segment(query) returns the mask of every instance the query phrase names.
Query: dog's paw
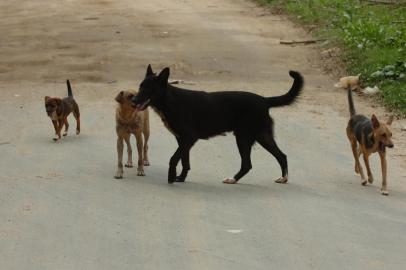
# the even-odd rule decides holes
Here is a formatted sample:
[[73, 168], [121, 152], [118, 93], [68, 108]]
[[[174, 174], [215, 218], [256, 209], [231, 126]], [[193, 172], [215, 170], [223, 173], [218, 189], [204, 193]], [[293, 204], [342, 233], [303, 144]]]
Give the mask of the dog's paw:
[[66, 132], [64, 132], [63, 135], [65, 137], [69, 134]]
[[177, 176], [175, 180], [175, 182], [185, 182], [185, 178], [187, 178], [182, 176]]
[[125, 167], [130, 168], [134, 167], [133, 166], [132, 162], [127, 162], [125, 165]]
[[53, 138], [53, 142], [54, 140], [55, 142], [59, 140], [61, 138], [57, 135], [56, 134]]
[[143, 163], [144, 166], [150, 166], [150, 164], [148, 160], [144, 160]]
[[364, 186], [368, 185], [367, 184], [367, 180], [364, 180], [360, 183]]
[[79, 135], [80, 134], [80, 130], [76, 130], [76, 135]]
[[145, 176], [145, 173], [143, 169], [139, 168], [137, 170], [137, 176]]
[[116, 179], [122, 179], [123, 177], [123, 172], [117, 172], [115, 176], [113, 177]]
[[372, 184], [374, 180], [372, 176], [368, 178], [368, 182], [371, 184]]
[[381, 194], [385, 196], [388, 196], [389, 194], [390, 193], [386, 190], [381, 190]]
[[237, 182], [238, 181], [233, 178], [225, 178], [222, 182], [222, 183], [227, 184], [236, 184]]
[[288, 175], [281, 177], [274, 181], [277, 183], [282, 184], [286, 184], [288, 181]]

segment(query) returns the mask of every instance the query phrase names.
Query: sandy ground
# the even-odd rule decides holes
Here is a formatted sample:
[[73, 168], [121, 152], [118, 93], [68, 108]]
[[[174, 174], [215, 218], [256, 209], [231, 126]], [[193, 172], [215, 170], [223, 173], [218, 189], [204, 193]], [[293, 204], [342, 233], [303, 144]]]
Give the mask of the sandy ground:
[[[395, 149], [389, 153], [389, 197], [379, 195], [380, 174], [378, 157], [371, 158], [376, 182], [364, 188], [353, 172], [353, 161], [345, 133], [348, 111], [345, 93], [332, 88], [337, 79], [322, 73], [318, 47], [280, 45], [278, 40], [307, 38], [307, 34], [282, 16], [269, 14], [251, 2], [242, 0], [148, 0], [69, 0], [19, 1], [3, 0], [0, 4], [0, 171], [0, 261], [3, 269], [294, 269], [402, 269], [406, 263], [406, 207], [405, 132], [399, 131], [405, 120], [394, 122]], [[200, 142], [192, 149], [191, 160], [192, 170], [185, 184], [166, 185], [167, 163], [176, 146], [174, 139], [154, 113], [151, 118], [152, 132], [150, 147], [151, 167], [147, 168], [147, 177], [137, 177], [135, 169], [125, 170], [125, 180], [113, 180], [116, 163], [114, 120], [114, 97], [119, 90], [137, 87], [149, 62], [157, 69], [170, 65], [173, 78], [196, 83], [186, 87], [209, 90], [246, 90], [269, 96], [285, 92], [292, 83], [287, 70], [294, 69], [303, 73], [307, 83], [303, 96], [295, 106], [270, 111], [276, 122], [276, 136], [281, 149], [288, 154], [290, 165], [290, 184], [277, 185], [272, 181], [280, 176], [276, 160], [257, 145], [253, 152], [253, 170], [235, 186], [223, 185], [220, 180], [237, 172], [240, 162], [233, 135]], [[56, 144], [52, 140], [52, 126], [43, 109], [43, 96], [66, 96], [66, 78], [71, 79], [75, 96], [82, 111], [82, 134], [77, 137], [73, 134], [74, 121], [71, 117], [71, 135]], [[375, 111], [382, 119], [388, 115], [383, 109], [356, 97], [356, 108], [367, 115]]]

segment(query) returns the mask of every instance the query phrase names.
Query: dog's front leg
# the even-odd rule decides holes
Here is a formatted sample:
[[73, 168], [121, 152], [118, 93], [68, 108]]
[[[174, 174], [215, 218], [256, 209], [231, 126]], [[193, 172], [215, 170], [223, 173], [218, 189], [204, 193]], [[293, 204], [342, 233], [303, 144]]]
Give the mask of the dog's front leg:
[[57, 125], [55, 137], [53, 139], [54, 141], [58, 141], [61, 137], [61, 131], [63, 127], [64, 123], [64, 120], [58, 120]]
[[142, 134], [141, 132], [137, 132], [136, 135], [136, 139], [138, 155], [138, 160], [137, 175], [140, 176], [145, 176], [145, 174], [143, 166], [144, 165], [143, 158], [143, 139]]
[[381, 194], [384, 195], [389, 195], [389, 193], [387, 189], [387, 168], [386, 153], [380, 151], [379, 154], [381, 162], [382, 177], [382, 181]]
[[181, 150], [179, 146], [171, 158], [169, 163], [168, 178], [168, 183], [170, 183], [170, 184], [176, 181], [176, 167], [181, 157]]
[[367, 170], [368, 180], [369, 183], [373, 183], [373, 178], [372, 173], [370, 168], [369, 159], [369, 155], [368, 153], [364, 153], [363, 156], [364, 162]]
[[181, 145], [181, 154], [182, 170], [180, 175], [176, 177], [176, 182], [184, 182], [190, 169], [190, 150], [196, 141], [197, 140], [192, 140], [191, 142], [185, 143]]
[[126, 162], [125, 167], [130, 168], [134, 167], [133, 166], [132, 159], [132, 149], [130, 141], [130, 136], [128, 136], [123, 139], [125, 140], [127, 147], [127, 164]]
[[69, 127], [69, 122], [68, 124], [67, 116], [64, 121], [65, 129], [63, 135], [63, 136], [67, 136]]
[[122, 137], [118, 137], [117, 140], [117, 146], [118, 162], [118, 166], [117, 171], [115, 177], [116, 179], [120, 179], [123, 178], [123, 165], [122, 161], [123, 157], [123, 150], [124, 144], [123, 139]]
[[52, 121], [54, 128], [55, 132], [55, 136], [54, 136], [53, 140], [56, 141], [59, 139], [57, 135], [58, 131], [58, 122], [56, 120], [52, 120]]
[[[365, 180], [364, 172], [359, 160], [359, 156], [360, 150], [357, 149], [357, 142], [352, 140], [351, 142], [351, 146], [355, 162], [355, 169], [359, 168], [358, 169], [361, 176], [361, 183], [362, 185], [366, 185], [367, 184], [367, 180]], [[356, 171], [357, 173], [357, 170]]]

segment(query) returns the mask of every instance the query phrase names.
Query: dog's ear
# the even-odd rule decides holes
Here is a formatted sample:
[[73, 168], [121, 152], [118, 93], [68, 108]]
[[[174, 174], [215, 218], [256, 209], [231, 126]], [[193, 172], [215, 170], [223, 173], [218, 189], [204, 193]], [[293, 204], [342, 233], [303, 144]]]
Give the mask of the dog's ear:
[[155, 75], [155, 74], [152, 69], [151, 65], [149, 64], [147, 68], [146, 74], [145, 77], [146, 77], [150, 76]]
[[169, 67], [167, 67], [163, 69], [158, 76], [159, 81], [164, 85], [167, 85], [170, 73], [170, 71]]
[[123, 91], [119, 91], [121, 92], [115, 97], [115, 99], [118, 103], [122, 103], [123, 101], [124, 92]]
[[392, 123], [394, 119], [394, 117], [392, 114], [387, 121], [386, 124], [390, 126], [391, 126]]
[[47, 96], [46, 95], [44, 99], [45, 101], [46, 104], [50, 98], [51, 100], [51, 97]]
[[372, 124], [374, 129], [379, 128], [380, 126], [380, 124], [376, 116], [375, 115], [374, 113], [371, 118]]

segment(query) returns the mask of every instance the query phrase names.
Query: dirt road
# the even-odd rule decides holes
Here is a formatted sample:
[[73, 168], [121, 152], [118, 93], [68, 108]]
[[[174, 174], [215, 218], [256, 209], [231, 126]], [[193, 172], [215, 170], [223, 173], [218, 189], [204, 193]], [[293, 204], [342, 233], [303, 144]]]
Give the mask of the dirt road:
[[[272, 15], [247, 0], [150, 0], [69, 0], [19, 1], [3, 0], [0, 4], [0, 171], [0, 255], [1, 269], [323, 269], [403, 269], [406, 263], [406, 171], [404, 167], [405, 135], [400, 132], [401, 121], [395, 122], [395, 148], [389, 157], [389, 197], [381, 196], [378, 191], [381, 177], [377, 157], [372, 160], [375, 184], [363, 188], [353, 172], [353, 163], [345, 132], [347, 117], [346, 95], [331, 87], [336, 81], [323, 73], [318, 62], [318, 51], [311, 47], [279, 45], [279, 39], [302, 39], [307, 35], [282, 16]], [[186, 184], [167, 185], [166, 177], [169, 158], [175, 149], [175, 140], [153, 113], [150, 147], [151, 167], [147, 168], [145, 177], [136, 177], [136, 169], [126, 170], [124, 180], [113, 180], [116, 163], [114, 111], [114, 97], [119, 90], [137, 87], [149, 62], [157, 69], [170, 65], [173, 78], [197, 83], [186, 87], [210, 90], [246, 90], [269, 96], [285, 92], [291, 85], [288, 69], [301, 70], [307, 82], [303, 97], [296, 105], [270, 111], [276, 122], [276, 136], [281, 149], [287, 153], [290, 165], [290, 184], [277, 185], [272, 181], [280, 176], [276, 160], [257, 145], [253, 152], [253, 169], [237, 186], [223, 185], [220, 180], [235, 173], [240, 162], [233, 135], [200, 142], [191, 150], [191, 170]], [[52, 141], [52, 128], [43, 108], [44, 95], [61, 96], [66, 94], [65, 78], [71, 78], [74, 94], [82, 110], [82, 134], [77, 137], [72, 132], [58, 144]], [[381, 108], [369, 108], [366, 103], [356, 98], [357, 109], [366, 113], [377, 111], [380, 117], [386, 114]]]

